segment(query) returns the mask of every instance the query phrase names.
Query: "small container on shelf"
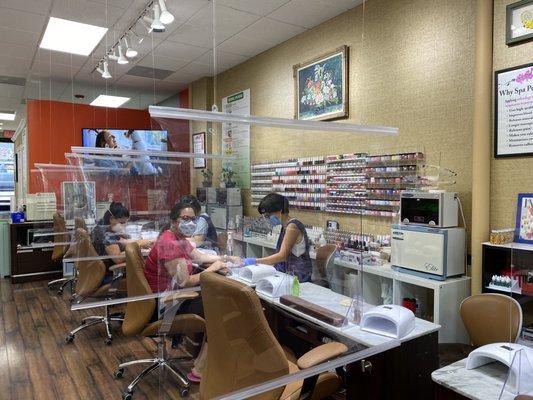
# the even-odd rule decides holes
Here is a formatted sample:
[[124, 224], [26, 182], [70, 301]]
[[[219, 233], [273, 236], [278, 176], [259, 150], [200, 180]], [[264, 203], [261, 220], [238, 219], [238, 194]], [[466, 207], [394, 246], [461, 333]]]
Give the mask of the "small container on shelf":
[[511, 228], [507, 229], [495, 230], [491, 230], [489, 240], [491, 244], [500, 245], [509, 243], [513, 241], [514, 237], [515, 229]]

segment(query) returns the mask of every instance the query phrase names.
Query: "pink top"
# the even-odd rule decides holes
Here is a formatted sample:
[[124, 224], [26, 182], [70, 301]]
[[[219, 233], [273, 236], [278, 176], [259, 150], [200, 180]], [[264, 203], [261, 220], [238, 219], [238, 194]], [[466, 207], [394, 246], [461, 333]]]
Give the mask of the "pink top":
[[144, 273], [149, 285], [154, 293], [158, 293], [171, 288], [172, 277], [168, 272], [164, 264], [175, 259], [181, 258], [186, 261], [189, 274], [192, 274], [192, 262], [190, 254], [193, 250], [193, 247], [185, 237], [177, 235], [171, 231], [167, 230], [161, 234], [155, 243], [146, 261]]

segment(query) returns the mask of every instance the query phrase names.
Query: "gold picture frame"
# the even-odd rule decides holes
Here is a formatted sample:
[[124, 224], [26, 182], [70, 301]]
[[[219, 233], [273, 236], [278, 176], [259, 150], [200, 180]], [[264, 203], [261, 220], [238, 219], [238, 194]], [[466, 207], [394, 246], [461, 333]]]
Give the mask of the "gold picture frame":
[[349, 97], [348, 83], [349, 53], [349, 47], [345, 45], [323, 55], [293, 66], [294, 88], [294, 119], [322, 121], [349, 117], [348, 101]]

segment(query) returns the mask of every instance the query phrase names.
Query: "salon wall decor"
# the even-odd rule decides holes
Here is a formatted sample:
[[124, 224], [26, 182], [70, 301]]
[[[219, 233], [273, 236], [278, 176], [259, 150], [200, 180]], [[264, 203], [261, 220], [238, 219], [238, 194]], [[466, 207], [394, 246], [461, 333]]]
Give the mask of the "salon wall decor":
[[348, 117], [348, 66], [349, 46], [343, 46], [333, 51], [310, 60], [293, 66], [295, 89], [295, 119], [306, 120], [330, 120]]
[[533, 193], [520, 193], [518, 196], [516, 220], [515, 235], [515, 242], [533, 244]]
[[494, 116], [495, 120], [494, 131], [495, 135], [494, 152], [495, 157], [505, 157], [533, 155], [533, 63], [523, 65], [495, 72], [494, 91], [495, 107]]
[[506, 10], [506, 45], [512, 45], [531, 40], [533, 39], [533, 0], [522, 0], [517, 2], [507, 5]]

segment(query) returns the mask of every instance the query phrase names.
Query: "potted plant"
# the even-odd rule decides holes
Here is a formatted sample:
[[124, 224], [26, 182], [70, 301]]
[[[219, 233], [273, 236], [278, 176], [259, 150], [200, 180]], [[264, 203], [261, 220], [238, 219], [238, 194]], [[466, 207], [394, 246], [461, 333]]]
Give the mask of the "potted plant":
[[203, 178], [203, 187], [211, 187], [212, 185], [212, 180], [213, 174], [211, 170], [209, 169], [204, 169], [201, 171]]
[[222, 182], [224, 182], [226, 188], [232, 188], [236, 186], [236, 182], [233, 179], [235, 175], [235, 173], [232, 169], [228, 167], [224, 167], [221, 171], [222, 178]]

